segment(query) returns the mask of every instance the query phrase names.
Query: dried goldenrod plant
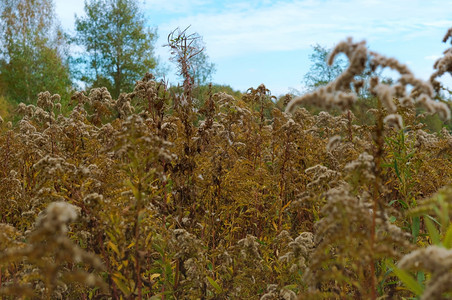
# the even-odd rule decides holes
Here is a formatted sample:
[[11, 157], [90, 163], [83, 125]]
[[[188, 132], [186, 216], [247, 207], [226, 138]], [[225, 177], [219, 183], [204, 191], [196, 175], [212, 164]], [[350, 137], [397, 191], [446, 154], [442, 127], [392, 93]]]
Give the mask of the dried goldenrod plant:
[[[338, 44], [329, 57], [330, 64], [340, 52], [349, 59], [349, 67], [332, 82], [300, 97], [285, 96], [278, 104], [264, 84], [242, 94], [214, 93], [211, 85], [202, 101], [194, 98], [189, 57], [197, 54], [184, 32], [172, 32], [169, 43], [179, 63], [184, 82], [181, 93], [148, 74], [138, 81], [132, 93], [121, 94], [114, 100], [106, 88], [74, 93], [69, 106], [63, 105], [59, 96], [45, 92], [38, 95], [35, 104], [18, 104], [13, 119], [0, 122], [0, 292], [3, 298], [56, 299], [396, 299], [415, 297], [426, 299], [450, 298], [450, 253], [452, 237], [450, 218], [452, 167], [452, 138], [448, 103], [441, 100], [439, 78], [450, 70], [450, 50], [435, 65], [436, 71], [429, 83], [415, 78], [406, 65], [368, 50], [366, 44], [349, 39]], [[362, 80], [363, 71], [389, 68], [401, 75], [395, 82], [387, 82], [373, 75], [366, 84]]]

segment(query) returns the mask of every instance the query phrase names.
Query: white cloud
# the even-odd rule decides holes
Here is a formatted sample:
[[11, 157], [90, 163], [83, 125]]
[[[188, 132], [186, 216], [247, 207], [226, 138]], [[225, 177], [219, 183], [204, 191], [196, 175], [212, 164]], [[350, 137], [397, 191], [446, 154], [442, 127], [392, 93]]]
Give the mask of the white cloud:
[[173, 13], [185, 13], [191, 14], [195, 10], [204, 5], [208, 4], [212, 1], [202, 0], [189, 0], [191, 1], [183, 0], [146, 0], [144, 6], [146, 9], [153, 10], [158, 12]]
[[435, 61], [441, 57], [440, 55], [428, 55], [430, 56], [425, 56], [424, 59], [426, 60]]
[[320, 1], [308, 0], [306, 1], [294, 1], [276, 2], [272, 5], [260, 6], [244, 2], [228, 6], [225, 10], [215, 13], [201, 11], [195, 14], [173, 19], [166, 23], [159, 25], [159, 30], [163, 35], [177, 27], [183, 28], [191, 24], [192, 30], [201, 34], [208, 45], [208, 51], [212, 58], [217, 59], [249, 53], [305, 49], [315, 43], [331, 46], [348, 36], [352, 36], [358, 39], [367, 38], [368, 41], [383, 40], [392, 40], [397, 41], [410, 39], [420, 35], [426, 35], [434, 28], [440, 28], [444, 32], [452, 23], [450, 16], [444, 8], [444, 1], [434, 1], [428, 2], [420, 1], [366, 1], [356, 0], [344, 1], [334, 0]]
[[[207, 47], [207, 53], [213, 62], [217, 63], [219, 68], [225, 69], [235, 61], [241, 61], [242, 70], [234, 69], [244, 74], [251, 69], [260, 70], [260, 64], [268, 64], [262, 60], [256, 63], [253, 58], [260, 54], [277, 53], [272, 59], [278, 61], [268, 73], [281, 74], [286, 72], [291, 68], [297, 68], [292, 77], [302, 76], [307, 61], [302, 65], [287, 65], [279, 62], [279, 58], [285, 57], [288, 51], [307, 54], [310, 50], [310, 45], [318, 44], [330, 47], [351, 35], [355, 40], [366, 39], [371, 49], [398, 58], [403, 62], [409, 60], [417, 65], [412, 67], [417, 74], [425, 77], [431, 67], [431, 61], [438, 57], [431, 54], [441, 54], [441, 47], [449, 46], [441, 43], [443, 36], [452, 23], [449, 7], [452, 7], [452, 0], [390, 0], [279, 0], [275, 1], [263, 0], [230, 0], [226, 1], [202, 0], [145, 0], [139, 0], [140, 5], [144, 8], [150, 23], [158, 26], [159, 39], [156, 45], [156, 54], [160, 56], [162, 61], [167, 61], [169, 50], [160, 46], [165, 45], [167, 35], [177, 27], [184, 28], [191, 24], [190, 32], [197, 32], [203, 37]], [[64, 28], [68, 29], [73, 28], [74, 14], [83, 15], [83, 0], [56, 0], [56, 9]], [[243, 75], [243, 85], [250, 85], [246, 81], [255, 76]], [[279, 85], [295, 86], [299, 80], [298, 81], [283, 83]], [[219, 80], [228, 81], [226, 71]], [[262, 71], [257, 71], [259, 77], [263, 76]], [[276, 70], [279, 63], [282, 70]], [[276, 83], [274, 78], [268, 80]]]
[[[202, 35], [207, 45], [208, 54], [215, 60], [223, 58], [260, 52], [308, 49], [315, 42], [330, 47], [348, 36], [352, 36], [357, 40], [366, 39], [370, 42], [381, 40], [399, 42], [422, 36], [430, 35], [430, 31], [436, 29], [445, 32], [448, 27], [452, 25], [452, 19], [445, 6], [452, 5], [452, 1], [435, 0], [428, 2], [417, 0], [370, 1], [354, 0], [344, 1], [340, 0], [266, 1], [259, 0], [218, 2], [205, 0], [188, 1], [184, 0], [146, 0], [143, 6], [150, 16], [151, 23], [153, 15], [167, 15], [168, 19], [157, 25], [160, 38], [158, 45], [164, 45], [167, 34], [177, 27], [184, 28], [192, 24], [191, 30]], [[56, 0], [56, 10], [65, 29], [72, 29], [74, 25], [74, 14], [83, 15], [83, 0]], [[157, 53], [164, 54], [165, 50], [158, 49]]]
[[78, 16], [82, 16], [84, 13], [84, 0], [69, 0], [71, 1], [63, 0], [55, 0], [55, 10], [63, 28], [71, 31], [74, 29], [75, 19], [75, 13]]

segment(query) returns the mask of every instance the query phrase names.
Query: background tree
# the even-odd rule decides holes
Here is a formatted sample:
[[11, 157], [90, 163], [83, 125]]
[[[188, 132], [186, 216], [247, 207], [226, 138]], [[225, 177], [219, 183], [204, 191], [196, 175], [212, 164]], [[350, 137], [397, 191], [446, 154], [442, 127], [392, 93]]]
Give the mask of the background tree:
[[0, 77], [2, 90], [6, 97], [14, 102], [25, 102], [30, 103], [39, 92], [47, 90], [53, 93], [58, 93], [63, 96], [68, 93], [71, 85], [69, 69], [67, 61], [67, 47], [66, 39], [60, 27], [55, 20], [54, 6], [52, 0], [1, 0], [0, 5]]
[[327, 65], [327, 60], [329, 53], [332, 51], [318, 44], [317, 44], [312, 47], [314, 52], [308, 57], [312, 63], [308, 72], [305, 74], [303, 82], [307, 89], [310, 91], [327, 84], [332, 81], [346, 69], [347, 65], [346, 61], [340, 58], [336, 58], [332, 66]]
[[[318, 44], [313, 47], [313, 51], [309, 58], [312, 63], [308, 72], [306, 73], [302, 82], [308, 91], [311, 91], [319, 87], [327, 84], [337, 78], [348, 67], [348, 63], [345, 58], [345, 56], [339, 56], [335, 58], [334, 62], [331, 66], [327, 64], [328, 56], [331, 52], [331, 49], [328, 49]], [[381, 71], [373, 71], [370, 65], [367, 63], [366, 67], [363, 73], [356, 76], [356, 79], [363, 81], [363, 88], [361, 88], [358, 94], [362, 99], [368, 99], [373, 97], [369, 91], [369, 81], [372, 76], [376, 76], [380, 77], [382, 81], [391, 82], [391, 78], [383, 76]]]
[[148, 28], [144, 17], [136, 0], [92, 0], [85, 2], [85, 16], [76, 18], [76, 34], [73, 40], [76, 44], [83, 47], [85, 52], [81, 54], [74, 60], [79, 79], [86, 83], [90, 87], [107, 87], [111, 92], [113, 97], [117, 97], [122, 92], [131, 91], [136, 81], [156, 67], [156, 60], [153, 53], [156, 36], [155, 30]]
[[212, 77], [216, 70], [215, 64], [209, 61], [209, 57], [206, 53], [206, 47], [202, 37], [197, 33], [195, 33], [194, 46], [199, 49], [202, 49], [202, 51], [191, 59], [191, 65], [192, 67], [190, 72], [194, 80], [195, 86], [205, 85], [212, 81]]

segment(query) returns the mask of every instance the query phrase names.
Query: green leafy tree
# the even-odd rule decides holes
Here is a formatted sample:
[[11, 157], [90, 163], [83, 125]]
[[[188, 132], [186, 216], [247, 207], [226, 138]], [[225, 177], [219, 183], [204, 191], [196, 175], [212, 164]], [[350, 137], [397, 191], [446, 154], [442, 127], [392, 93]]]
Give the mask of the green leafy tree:
[[215, 64], [209, 61], [209, 57], [206, 53], [206, 48], [202, 36], [196, 33], [196, 38], [194, 42], [195, 47], [204, 50], [192, 58], [192, 68], [191, 72], [194, 80], [195, 85], [199, 86], [208, 84], [212, 79], [212, 77], [216, 70]]
[[146, 73], [155, 68], [157, 63], [153, 53], [156, 36], [155, 30], [146, 27], [146, 21], [136, 0], [91, 0], [85, 2], [84, 8], [86, 15], [82, 17], [76, 17], [76, 34], [73, 41], [85, 50], [74, 60], [77, 77], [91, 87], [107, 87], [111, 92], [113, 97], [118, 97], [121, 92], [127, 92], [132, 90], [135, 83]]
[[[327, 62], [331, 49], [328, 49], [318, 44], [313, 47], [313, 52], [309, 57], [311, 64], [309, 71], [306, 73], [302, 82], [308, 91], [312, 91], [321, 86], [323, 86], [334, 80], [343, 72], [347, 69], [348, 63], [344, 57], [336, 57], [331, 67]], [[376, 76], [380, 77], [382, 81], [391, 82], [393, 79], [382, 76], [382, 70], [373, 70], [368, 62], [363, 73], [355, 76], [356, 79], [362, 81], [363, 87], [359, 90], [358, 94], [361, 99], [369, 99], [373, 98], [369, 90], [370, 79], [372, 76]]]
[[67, 48], [66, 38], [55, 19], [53, 2], [49, 0], [2, 0], [0, 6], [0, 33], [0, 79], [3, 92], [12, 102], [32, 102], [39, 92], [45, 90], [63, 95], [68, 94], [71, 85], [69, 69], [67, 62]]
[[313, 53], [308, 57], [312, 63], [310, 67], [309, 71], [304, 77], [303, 83], [308, 90], [313, 90], [319, 87], [327, 84], [332, 81], [346, 69], [347, 64], [344, 59], [336, 58], [334, 62], [331, 66], [327, 64], [328, 55], [332, 51], [318, 44], [313, 47]]

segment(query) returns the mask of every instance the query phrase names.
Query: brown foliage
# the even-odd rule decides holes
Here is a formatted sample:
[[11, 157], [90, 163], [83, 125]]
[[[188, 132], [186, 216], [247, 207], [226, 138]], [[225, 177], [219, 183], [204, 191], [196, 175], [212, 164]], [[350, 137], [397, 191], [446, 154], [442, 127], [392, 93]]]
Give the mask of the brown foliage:
[[[357, 95], [350, 89], [369, 54], [364, 44], [347, 41], [339, 44], [334, 54], [343, 50], [352, 62], [350, 68], [334, 82], [311, 94], [293, 100], [288, 106], [291, 114], [279, 110], [264, 85], [248, 90], [239, 100], [225, 93], [210, 94], [201, 109], [195, 110], [188, 90], [182, 95], [171, 94], [165, 85], [147, 74], [130, 94], [121, 94], [115, 101], [105, 88], [76, 93], [72, 97], [74, 108], [66, 115], [61, 114], [58, 94], [40, 93], [36, 106], [20, 104], [16, 110], [21, 119], [11, 128], [2, 122], [0, 138], [0, 250], [1, 295], [45, 298], [248, 299], [294, 299], [298, 293], [302, 299], [341, 298], [411, 297], [412, 289], [404, 289], [392, 272], [392, 261], [401, 260], [400, 268], [413, 269], [410, 257], [424, 259], [425, 253], [449, 254], [452, 243], [452, 230], [448, 223], [450, 191], [446, 189], [416, 210], [421, 199], [430, 197], [451, 180], [452, 170], [450, 147], [452, 139], [446, 128], [438, 133], [426, 133], [421, 116], [408, 104], [416, 101], [447, 118], [446, 104], [434, 102], [431, 85], [413, 78], [405, 67], [371, 52], [371, 60], [377, 66], [392, 67], [407, 76], [392, 86], [374, 80], [372, 90], [378, 98], [377, 106], [368, 112], [377, 120], [373, 124], [352, 104]], [[346, 109], [343, 114], [313, 113], [294, 105], [315, 99]], [[441, 214], [440, 243], [427, 219]], [[443, 296], [450, 291], [442, 285], [440, 292], [432, 293], [431, 283], [425, 293]], [[405, 84], [413, 84], [419, 93], [405, 94]], [[448, 283], [447, 270], [432, 277]], [[445, 250], [420, 250], [430, 242]], [[414, 101], [393, 101], [392, 96], [407, 97]]]

